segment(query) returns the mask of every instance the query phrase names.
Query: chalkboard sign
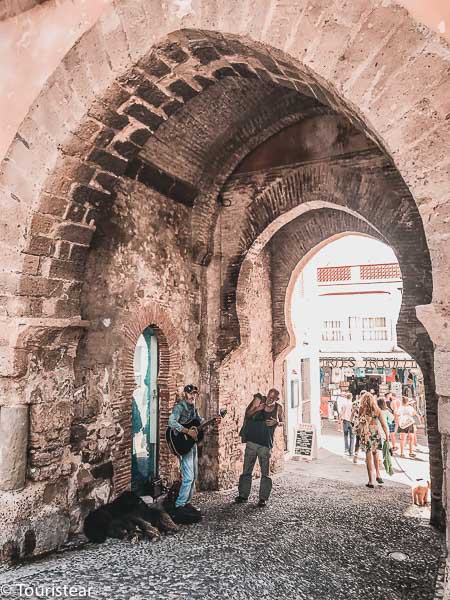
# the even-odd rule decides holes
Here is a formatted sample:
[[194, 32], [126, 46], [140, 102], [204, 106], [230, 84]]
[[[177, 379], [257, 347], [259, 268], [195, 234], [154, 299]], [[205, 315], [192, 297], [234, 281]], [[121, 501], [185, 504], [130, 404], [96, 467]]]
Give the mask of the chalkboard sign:
[[307, 423], [297, 424], [295, 439], [294, 456], [297, 456], [311, 459], [316, 457], [316, 433], [314, 425]]

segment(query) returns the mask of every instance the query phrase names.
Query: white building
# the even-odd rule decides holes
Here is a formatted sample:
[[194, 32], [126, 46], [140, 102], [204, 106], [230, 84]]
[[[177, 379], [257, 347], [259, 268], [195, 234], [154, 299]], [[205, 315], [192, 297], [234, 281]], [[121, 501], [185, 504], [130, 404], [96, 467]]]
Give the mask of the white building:
[[297, 346], [286, 359], [286, 384], [287, 440], [288, 450], [292, 451], [296, 425], [302, 422], [315, 424], [320, 438], [320, 419], [331, 414], [335, 398], [339, 393], [373, 387], [379, 394], [391, 389], [401, 395], [406, 389], [396, 379], [410, 376], [410, 371], [418, 375], [415, 362], [397, 346], [396, 326], [402, 299], [402, 281], [398, 262], [391, 248], [372, 238], [354, 235], [347, 235], [327, 245], [314, 255], [299, 275], [292, 295], [291, 318]]

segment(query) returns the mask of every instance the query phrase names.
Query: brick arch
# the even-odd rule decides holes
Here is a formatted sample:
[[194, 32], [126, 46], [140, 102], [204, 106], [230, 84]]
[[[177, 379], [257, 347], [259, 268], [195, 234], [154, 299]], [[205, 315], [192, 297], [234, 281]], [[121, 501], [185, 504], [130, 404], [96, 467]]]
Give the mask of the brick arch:
[[[295, 345], [295, 338], [291, 321], [290, 305], [293, 288], [300, 272], [316, 252], [339, 237], [352, 234], [371, 237], [388, 244], [387, 240], [366, 221], [356, 215], [331, 207], [314, 209], [299, 216], [277, 231], [267, 244], [272, 258], [273, 286], [272, 297], [273, 353], [275, 364], [281, 365], [284, 358]], [[406, 292], [402, 299], [397, 326], [397, 336], [398, 344], [415, 359], [422, 368], [427, 386], [427, 395], [430, 406], [435, 406], [435, 387], [432, 362], [433, 348], [430, 338], [415, 314], [415, 298]], [[411, 277], [411, 265], [407, 265], [404, 260], [403, 265], [402, 278]], [[413, 256], [410, 262], [414, 263]]]
[[[357, 126], [366, 132], [393, 161], [386, 165], [386, 172], [397, 168], [419, 211], [411, 223], [423, 223], [433, 268], [433, 302], [428, 312], [420, 311], [439, 347], [441, 395], [450, 396], [446, 366], [450, 344], [443, 325], [449, 310], [446, 286], [450, 256], [442, 241], [447, 234], [449, 175], [448, 67], [450, 61], [447, 44], [422, 27], [418, 28], [407, 12], [394, 4], [387, 6], [380, 0], [364, 0], [341, 11], [333, 4], [315, 0], [273, 4], [268, 15], [252, 0], [244, 0], [230, 10], [208, 0], [199, 0], [189, 13], [174, 9], [170, 2], [149, 7], [148, 0], [116, 0], [107, 8], [97, 24], [78, 41], [49, 80], [19, 130], [2, 165], [0, 183], [2, 198], [2, 261], [0, 278], [8, 296], [6, 318], [34, 315], [47, 319], [70, 314], [76, 327], [79, 310], [76, 293], [82, 279], [84, 262], [94, 230], [95, 217], [114, 200], [114, 186], [164, 119], [190, 102], [191, 88], [198, 98], [208, 84], [231, 77], [256, 78], [281, 88], [288, 88], [346, 115]], [[150, 83], [158, 83], [168, 69], [174, 75], [163, 85], [175, 94], [158, 107], [141, 98], [131, 116], [127, 113], [130, 88], [139, 87], [141, 71], [148, 72]], [[216, 214], [216, 194], [195, 199], [192, 221], [201, 238], [200, 258], [209, 256], [209, 236]], [[186, 54], [204, 54], [205, 71], [195, 71], [204, 79], [190, 80], [187, 61], [177, 59], [178, 47]], [[394, 230], [392, 218], [403, 199], [392, 195], [384, 229]], [[2, 362], [2, 375], [11, 376], [14, 359]], [[431, 277], [417, 268], [419, 287]], [[171, 32], [189, 27], [190, 34], [178, 33], [160, 43]], [[64, 303], [64, 296], [74, 298], [72, 305]], [[207, 57], [220, 55], [219, 64]], [[411, 293], [418, 293], [410, 277]], [[15, 304], [9, 301], [17, 294], [20, 301]], [[408, 237], [413, 252], [413, 236]], [[173, 38], [182, 42], [171, 45]]]
[[[181, 358], [177, 333], [166, 310], [157, 304], [153, 303], [142, 308], [138, 313], [131, 316], [120, 327], [123, 343], [121, 347], [118, 363], [119, 377], [119, 385], [112, 403], [112, 410], [123, 431], [121, 440], [114, 454], [114, 492], [118, 494], [125, 490], [130, 489], [131, 481], [131, 428], [132, 422], [131, 400], [135, 387], [133, 361], [136, 344], [141, 333], [148, 327], [152, 327], [157, 335], [159, 351], [159, 366], [157, 383], [159, 392], [160, 407], [159, 438], [160, 449], [159, 460], [160, 475], [167, 480], [173, 479], [177, 472], [177, 462], [167, 447], [164, 435], [170, 413], [176, 401], [177, 385], [181, 368]], [[124, 398], [129, 398], [130, 402], [124, 402]]]
[[249, 252], [263, 247], [276, 232], [304, 210], [309, 210], [309, 203], [325, 203], [338, 209], [349, 211], [366, 221], [395, 250], [404, 275], [404, 301], [402, 310], [408, 312], [405, 322], [416, 322], [415, 307], [430, 302], [432, 289], [430, 257], [420, 218], [406, 186], [396, 171], [380, 154], [369, 152], [363, 159], [359, 156], [302, 164], [278, 173], [277, 177], [268, 178], [268, 183], [252, 201], [245, 211], [238, 244], [224, 267], [225, 275], [222, 286], [221, 305], [222, 332], [220, 345], [222, 357], [240, 344], [240, 332], [237, 305], [238, 282], [243, 262]]
[[384, 241], [382, 237], [365, 221], [352, 214], [330, 208], [324, 208], [309, 211], [294, 219], [277, 231], [268, 244], [268, 248], [272, 258], [272, 287], [273, 354], [275, 359], [294, 343], [294, 338], [290, 316], [290, 302], [293, 287], [301, 269], [308, 260], [322, 247], [339, 237], [353, 233], [372, 237]]

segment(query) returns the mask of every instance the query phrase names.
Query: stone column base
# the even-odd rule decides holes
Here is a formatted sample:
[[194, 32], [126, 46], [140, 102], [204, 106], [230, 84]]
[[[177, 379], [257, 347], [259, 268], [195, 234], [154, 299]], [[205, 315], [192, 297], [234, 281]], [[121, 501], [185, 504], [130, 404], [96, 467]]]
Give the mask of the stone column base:
[[69, 515], [59, 497], [54, 498], [55, 502], [45, 503], [44, 499], [47, 494], [48, 484], [43, 482], [38, 484], [32, 484], [20, 491], [0, 492], [0, 513], [2, 524], [0, 531], [0, 558], [2, 562], [8, 562], [15, 559], [39, 555], [58, 548], [68, 540], [70, 525]]

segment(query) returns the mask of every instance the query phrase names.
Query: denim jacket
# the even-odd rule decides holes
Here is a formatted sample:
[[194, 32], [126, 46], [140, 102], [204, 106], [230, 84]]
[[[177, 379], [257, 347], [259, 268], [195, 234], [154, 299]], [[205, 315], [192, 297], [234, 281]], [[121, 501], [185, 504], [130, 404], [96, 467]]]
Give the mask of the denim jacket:
[[188, 422], [194, 418], [200, 418], [200, 423], [204, 423], [204, 418], [200, 417], [196, 408], [194, 405], [190, 404], [185, 400], [182, 400], [176, 404], [169, 418], [168, 423], [169, 427], [178, 431], [181, 431], [184, 425]]

